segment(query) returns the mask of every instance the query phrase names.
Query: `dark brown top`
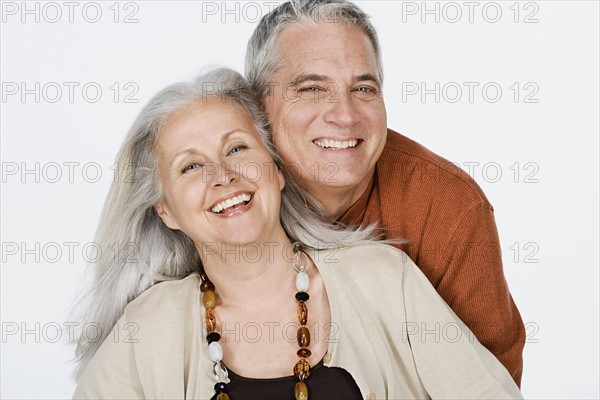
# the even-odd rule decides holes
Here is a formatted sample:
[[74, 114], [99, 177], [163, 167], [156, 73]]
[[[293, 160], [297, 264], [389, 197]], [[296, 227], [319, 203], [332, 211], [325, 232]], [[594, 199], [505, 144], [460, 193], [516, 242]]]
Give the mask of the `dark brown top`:
[[[345, 369], [334, 367], [325, 367], [322, 360], [311, 369], [311, 375], [305, 382], [308, 388], [309, 398], [313, 400], [359, 400], [364, 398], [351, 375]], [[268, 400], [294, 399], [294, 388], [298, 380], [295, 376], [267, 379], [255, 379], [242, 377], [229, 370], [230, 386], [229, 396], [233, 400], [255, 399]]]

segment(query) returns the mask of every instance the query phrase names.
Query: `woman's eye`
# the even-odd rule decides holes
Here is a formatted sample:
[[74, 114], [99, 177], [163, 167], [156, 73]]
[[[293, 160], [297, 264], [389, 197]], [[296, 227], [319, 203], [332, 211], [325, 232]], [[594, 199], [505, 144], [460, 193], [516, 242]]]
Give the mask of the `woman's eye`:
[[229, 154], [234, 154], [238, 153], [243, 150], [248, 148], [244, 145], [237, 145], [230, 149]]
[[192, 171], [198, 169], [202, 167], [202, 164], [196, 163], [190, 163], [183, 168], [181, 172], [184, 173]]

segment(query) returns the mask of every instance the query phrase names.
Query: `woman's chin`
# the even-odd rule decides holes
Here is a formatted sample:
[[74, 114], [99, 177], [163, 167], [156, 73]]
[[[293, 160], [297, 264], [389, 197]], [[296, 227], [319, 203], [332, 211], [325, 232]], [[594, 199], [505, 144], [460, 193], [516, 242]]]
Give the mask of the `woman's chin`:
[[264, 236], [254, 232], [240, 228], [239, 230], [223, 236], [220, 240], [212, 241], [210, 246], [218, 248], [215, 253], [234, 255], [240, 251], [244, 251], [245, 248], [262, 248], [268, 241]]
[[222, 224], [218, 230], [213, 232], [209, 235], [200, 235], [194, 239], [199, 252], [207, 257], [216, 257], [220, 259], [226, 258], [227, 260], [244, 261], [257, 261], [263, 258], [263, 256], [275, 251], [289, 243], [283, 229], [278, 221], [272, 223], [268, 225], [265, 224], [264, 218], [256, 219], [253, 218], [252, 221], [247, 220], [242, 223], [232, 224]]

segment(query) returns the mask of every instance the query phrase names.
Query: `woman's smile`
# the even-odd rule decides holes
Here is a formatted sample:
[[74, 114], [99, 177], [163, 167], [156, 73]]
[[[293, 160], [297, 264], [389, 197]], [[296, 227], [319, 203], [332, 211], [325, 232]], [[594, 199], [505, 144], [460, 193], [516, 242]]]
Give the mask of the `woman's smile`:
[[237, 192], [233, 194], [225, 196], [220, 199], [212, 206], [208, 209], [213, 213], [225, 217], [235, 216], [248, 210], [251, 206], [250, 204], [255, 193], [249, 192]]

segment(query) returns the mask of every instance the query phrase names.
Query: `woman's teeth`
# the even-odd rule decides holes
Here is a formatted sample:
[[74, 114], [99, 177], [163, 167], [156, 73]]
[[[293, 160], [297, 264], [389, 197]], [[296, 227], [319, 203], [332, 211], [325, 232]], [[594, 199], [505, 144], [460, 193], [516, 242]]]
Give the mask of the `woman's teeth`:
[[220, 213], [225, 210], [232, 207], [244, 202], [248, 202], [252, 199], [252, 195], [248, 193], [244, 193], [235, 197], [225, 200], [219, 203], [210, 210], [215, 213]]

